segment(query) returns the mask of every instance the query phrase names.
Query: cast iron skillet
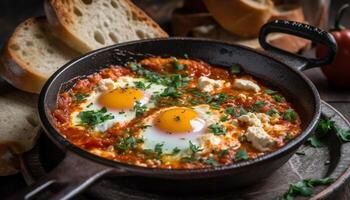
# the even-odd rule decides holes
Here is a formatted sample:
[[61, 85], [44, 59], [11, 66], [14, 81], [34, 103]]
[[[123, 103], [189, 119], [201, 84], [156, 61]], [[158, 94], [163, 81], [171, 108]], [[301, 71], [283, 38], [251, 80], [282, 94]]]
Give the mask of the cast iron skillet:
[[[259, 39], [262, 47], [269, 52], [264, 53], [240, 46], [211, 40], [184, 38], [173, 38], [145, 40], [125, 43], [104, 48], [90, 53], [70, 62], [58, 70], [46, 83], [41, 92], [38, 107], [42, 127], [50, 138], [54, 142], [66, 152], [65, 158], [58, 167], [41, 180], [15, 195], [14, 198], [23, 198], [27, 199], [38, 197], [44, 189], [51, 191], [50, 199], [69, 199], [103, 176], [138, 176], [143, 178], [139, 180], [146, 188], [168, 192], [194, 192], [199, 191], [203, 192], [214, 191], [251, 184], [267, 176], [286, 162], [311, 133], [315, 127], [320, 117], [320, 98], [315, 86], [299, 71], [331, 63], [336, 53], [337, 47], [334, 39], [329, 33], [314, 27], [296, 22], [276, 20], [267, 24], [262, 28]], [[57, 95], [59, 91], [71, 87], [78, 78], [95, 72], [112, 64], [122, 65], [131, 60], [140, 59], [149, 55], [182, 57], [186, 53], [191, 58], [196, 58], [220, 66], [229, 66], [235, 63], [241, 64], [246, 72], [263, 80], [282, 91], [296, 107], [302, 119], [303, 132], [296, 138], [283, 147], [276, 151], [253, 160], [244, 161], [230, 165], [207, 169], [180, 170], [158, 169], [145, 168], [112, 161], [91, 154], [75, 146], [61, 136], [52, 123], [50, 113], [56, 106]], [[273, 32], [280, 32], [298, 36], [326, 45], [329, 49], [328, 57], [320, 59], [309, 59], [285, 52], [268, 44], [266, 40], [268, 34]]]

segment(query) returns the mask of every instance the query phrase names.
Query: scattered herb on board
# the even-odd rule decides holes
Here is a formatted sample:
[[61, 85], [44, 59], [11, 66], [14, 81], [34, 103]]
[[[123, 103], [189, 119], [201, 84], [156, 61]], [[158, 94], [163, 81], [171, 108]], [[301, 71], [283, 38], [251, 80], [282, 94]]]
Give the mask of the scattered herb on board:
[[108, 120], [113, 119], [114, 119], [114, 116], [111, 114], [107, 113], [107, 110], [104, 106], [103, 108], [97, 111], [91, 110], [87, 111], [83, 111], [78, 114], [78, 118], [80, 118], [81, 124], [82, 125], [89, 126], [93, 127]]
[[296, 197], [298, 196], [309, 197], [313, 194], [313, 190], [315, 186], [324, 185], [328, 185], [334, 182], [334, 179], [330, 178], [325, 178], [323, 179], [308, 179], [297, 182], [290, 185], [288, 191], [279, 199], [282, 200], [293, 200], [295, 196]]
[[240, 149], [236, 152], [235, 157], [235, 161], [248, 160], [249, 158], [248, 154], [245, 149]]

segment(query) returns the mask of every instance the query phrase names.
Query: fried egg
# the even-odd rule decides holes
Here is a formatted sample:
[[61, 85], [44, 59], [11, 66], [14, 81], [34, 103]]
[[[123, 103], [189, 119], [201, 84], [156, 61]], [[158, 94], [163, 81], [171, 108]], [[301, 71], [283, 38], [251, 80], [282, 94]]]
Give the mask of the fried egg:
[[217, 123], [220, 119], [221, 113], [217, 110], [212, 110], [209, 105], [203, 105], [205, 104], [191, 107], [172, 107], [161, 109], [144, 119], [143, 123], [147, 126], [138, 134], [144, 138], [143, 149], [154, 149], [157, 144], [163, 144], [162, 149], [163, 153], [172, 153], [175, 148], [183, 152], [188, 150], [190, 141], [193, 145], [200, 146], [200, 136], [208, 132], [207, 128], [211, 124]]
[[[115, 81], [108, 79], [101, 80], [99, 84], [80, 106], [80, 110], [72, 113], [71, 117], [73, 126], [81, 125], [81, 121], [78, 115], [80, 112], [92, 110], [97, 111], [103, 108], [106, 108], [109, 114], [113, 115], [113, 119], [107, 120], [95, 126], [94, 131], [103, 132], [118, 123], [118, 124], [122, 126], [129, 122], [136, 117], [135, 105], [142, 106], [147, 110], [156, 106], [151, 100], [152, 95], [162, 93], [166, 87], [164, 86], [148, 82], [143, 78], [137, 78], [126, 76], [122, 76]], [[142, 86], [144, 87], [137, 86], [137, 84]]]

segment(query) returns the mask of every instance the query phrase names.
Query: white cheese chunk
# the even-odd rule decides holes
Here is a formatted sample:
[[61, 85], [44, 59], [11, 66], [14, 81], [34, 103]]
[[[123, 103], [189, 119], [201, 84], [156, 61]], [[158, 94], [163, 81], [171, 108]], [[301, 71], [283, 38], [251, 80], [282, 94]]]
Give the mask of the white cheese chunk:
[[99, 90], [103, 92], [107, 91], [112, 90], [115, 88], [115, 83], [112, 79], [108, 78], [107, 79], [103, 79], [99, 82], [98, 89]]
[[233, 86], [234, 88], [238, 89], [251, 91], [258, 92], [261, 90], [259, 86], [255, 83], [249, 80], [241, 79], [235, 79]]
[[250, 112], [246, 114], [239, 117], [238, 119], [239, 121], [244, 123], [250, 126], [253, 126], [262, 127], [262, 123], [259, 118], [258, 118], [256, 114]]
[[261, 127], [252, 126], [247, 129], [246, 134], [247, 140], [252, 143], [252, 146], [258, 150], [263, 151], [268, 151], [275, 143], [274, 139], [267, 133], [266, 134], [265, 130]]
[[221, 89], [224, 87], [225, 81], [223, 80], [217, 80], [211, 79], [207, 77], [203, 76], [202, 75], [199, 79], [198, 86], [199, 89], [204, 92], [213, 92], [214, 90]]

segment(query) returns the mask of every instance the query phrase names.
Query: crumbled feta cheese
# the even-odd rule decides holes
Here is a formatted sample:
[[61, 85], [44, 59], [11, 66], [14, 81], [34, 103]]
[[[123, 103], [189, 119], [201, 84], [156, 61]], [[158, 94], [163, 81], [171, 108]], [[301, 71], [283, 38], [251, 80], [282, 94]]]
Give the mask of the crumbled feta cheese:
[[241, 93], [238, 95], [238, 99], [239, 98], [244, 101], [247, 99], [247, 96]]
[[237, 89], [247, 90], [251, 91], [258, 92], [261, 90], [259, 86], [255, 83], [249, 80], [241, 79], [236, 79], [234, 82], [233, 87]]
[[256, 115], [259, 120], [263, 123], [269, 123], [270, 121], [270, 116], [267, 115], [263, 113], [257, 113]]
[[103, 79], [99, 82], [98, 89], [103, 92], [107, 91], [112, 90], [115, 88], [115, 83], [112, 79], [108, 78], [107, 79]]
[[257, 116], [256, 114], [250, 112], [246, 114], [239, 117], [238, 119], [239, 121], [244, 123], [250, 126], [253, 126], [262, 127], [262, 124], [260, 120]]
[[211, 79], [207, 77], [203, 76], [199, 77], [198, 88], [204, 92], [211, 92], [217, 89], [222, 89], [224, 87], [225, 81], [223, 80], [217, 80]]
[[261, 127], [252, 126], [248, 128], [245, 135], [246, 135], [248, 141], [251, 142], [253, 147], [261, 151], [267, 151], [275, 144], [275, 140], [267, 133], [266, 134], [265, 130]]
[[209, 133], [211, 134], [204, 134], [199, 137], [199, 138], [201, 145], [206, 146], [216, 146], [220, 144], [221, 142], [221, 138], [218, 136], [214, 136], [216, 135]]

